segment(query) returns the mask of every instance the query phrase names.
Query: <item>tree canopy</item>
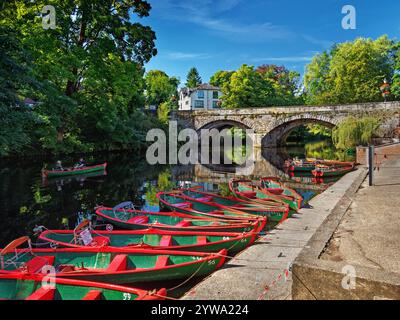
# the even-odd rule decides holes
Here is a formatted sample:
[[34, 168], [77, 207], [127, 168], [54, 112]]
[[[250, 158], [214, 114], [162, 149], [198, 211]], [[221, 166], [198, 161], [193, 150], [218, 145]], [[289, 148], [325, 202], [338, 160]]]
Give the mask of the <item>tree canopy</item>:
[[[144, 91], [145, 85], [143, 64], [156, 54], [155, 43], [155, 34], [150, 27], [139, 24], [132, 14], [139, 18], [148, 16], [151, 8], [150, 4], [143, 0], [73, 0], [69, 1], [57, 0], [37, 0], [33, 2], [18, 0], [4, 3], [0, 17], [1, 26], [15, 32], [13, 37], [20, 47], [11, 48], [8, 56], [14, 57], [18, 51], [26, 52], [29, 57], [29, 76], [40, 84], [35, 90], [26, 91], [24, 85], [16, 85], [16, 96], [35, 98], [41, 103], [30, 112], [39, 119], [40, 125], [35, 128], [36, 143], [45, 151], [57, 152], [90, 151], [104, 149], [134, 148], [143, 143], [147, 126], [151, 127], [154, 121], [141, 112], [145, 102]], [[41, 9], [46, 5], [54, 5], [56, 16], [55, 29], [43, 29]], [[5, 78], [13, 72], [11, 68], [6, 69]], [[17, 65], [24, 66], [20, 60]]]
[[186, 87], [190, 88], [194, 88], [201, 84], [202, 82], [202, 80], [198, 71], [195, 67], [192, 67], [189, 71], [187, 75], [186, 84], [185, 82]]
[[329, 51], [316, 55], [306, 69], [304, 79], [304, 83], [306, 94], [306, 102], [309, 104], [340, 104], [362, 102], [378, 101], [382, 100], [381, 93], [379, 88], [385, 78], [391, 79], [394, 72], [394, 63], [393, 59], [395, 43], [386, 36], [382, 36], [376, 40], [359, 38], [352, 42], [347, 42], [336, 45]]

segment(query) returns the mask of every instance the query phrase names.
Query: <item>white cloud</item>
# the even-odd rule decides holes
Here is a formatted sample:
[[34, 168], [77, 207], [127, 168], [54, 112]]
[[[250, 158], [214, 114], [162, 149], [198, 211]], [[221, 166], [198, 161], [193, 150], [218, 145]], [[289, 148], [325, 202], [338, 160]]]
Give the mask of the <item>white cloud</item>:
[[168, 59], [173, 60], [181, 60], [200, 59], [208, 59], [212, 57], [210, 54], [203, 53], [183, 52], [178, 51], [174, 52], [169, 52], [164, 56]]
[[230, 11], [245, 0], [198, 0], [194, 1], [180, 0], [157, 0], [152, 3], [153, 9], [153, 14], [163, 19], [195, 24], [210, 32], [212, 32], [219, 36], [230, 40], [244, 42], [257, 42], [291, 37], [293, 33], [283, 26], [274, 25], [269, 22], [246, 24], [222, 18], [223, 13]]

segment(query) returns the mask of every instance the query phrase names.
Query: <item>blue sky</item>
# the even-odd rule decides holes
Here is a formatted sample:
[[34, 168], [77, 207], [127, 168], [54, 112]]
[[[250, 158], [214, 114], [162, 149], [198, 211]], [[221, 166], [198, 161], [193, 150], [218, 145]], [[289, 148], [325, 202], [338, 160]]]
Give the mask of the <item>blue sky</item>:
[[[151, 26], [157, 35], [156, 46], [159, 52], [146, 66], [146, 70], [157, 69], [163, 70], [170, 76], [178, 76], [181, 80], [181, 86], [185, 82], [188, 69], [194, 65], [198, 70], [204, 82], [208, 82], [211, 75], [220, 70], [234, 70], [243, 64], [255, 65], [272, 64], [284, 65], [303, 74], [305, 66], [315, 54], [330, 48], [332, 44], [355, 39], [360, 36], [376, 38], [385, 33], [392, 38], [400, 38], [400, 1], [396, 0], [379, 1], [369, 0], [231, 0], [148, 0], [152, 6], [150, 16], [139, 20], [142, 24]], [[356, 30], [344, 30], [341, 25], [344, 16], [341, 12], [344, 5], [353, 5], [356, 10]]]

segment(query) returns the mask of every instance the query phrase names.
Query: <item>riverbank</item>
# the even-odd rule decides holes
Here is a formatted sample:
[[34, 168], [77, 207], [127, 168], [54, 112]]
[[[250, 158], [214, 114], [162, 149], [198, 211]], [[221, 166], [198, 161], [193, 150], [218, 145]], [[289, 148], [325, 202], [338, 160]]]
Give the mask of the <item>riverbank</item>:
[[[398, 196], [400, 192], [400, 154], [392, 156], [382, 164], [379, 171], [374, 171], [374, 186], [368, 186], [368, 180], [364, 181], [355, 195], [351, 199], [351, 204], [343, 214], [337, 211], [337, 215], [342, 217], [337, 223], [325, 227], [319, 239], [314, 237], [308, 244], [309, 248], [303, 250], [295, 262], [293, 271], [296, 275], [296, 279], [293, 284], [293, 298], [300, 299], [400, 299], [400, 253], [398, 247], [400, 240], [400, 225], [399, 212], [400, 200]], [[322, 243], [326, 244], [324, 250], [319, 250], [318, 245]]]
[[308, 242], [313, 237], [318, 236], [320, 227], [329, 222], [330, 214], [341, 207], [348, 207], [348, 194], [356, 191], [366, 175], [366, 169], [361, 168], [350, 173], [309, 202], [311, 208], [304, 208], [270, 232], [257, 243], [231, 259], [225, 266], [200, 283], [184, 295], [182, 299], [208, 300], [217, 299], [228, 300], [253, 299], [267, 300], [278, 299], [290, 299], [292, 295], [292, 289], [293, 275], [291, 271], [292, 264], [303, 249], [309, 246]]

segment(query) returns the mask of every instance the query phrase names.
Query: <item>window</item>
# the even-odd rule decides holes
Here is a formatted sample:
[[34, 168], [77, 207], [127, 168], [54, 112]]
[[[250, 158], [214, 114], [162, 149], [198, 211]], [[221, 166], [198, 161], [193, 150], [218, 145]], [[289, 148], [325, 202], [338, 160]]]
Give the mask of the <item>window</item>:
[[197, 92], [197, 95], [198, 99], [204, 99], [204, 91], [200, 90]]
[[218, 91], [213, 91], [213, 99], [218, 99], [219, 98], [218, 95]]
[[194, 103], [194, 107], [197, 108], [204, 108], [204, 101], [202, 100], [195, 100]]
[[218, 103], [220, 102], [218, 101], [212, 101], [212, 107], [214, 108], [218, 108], [219, 107]]

